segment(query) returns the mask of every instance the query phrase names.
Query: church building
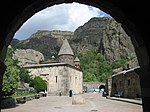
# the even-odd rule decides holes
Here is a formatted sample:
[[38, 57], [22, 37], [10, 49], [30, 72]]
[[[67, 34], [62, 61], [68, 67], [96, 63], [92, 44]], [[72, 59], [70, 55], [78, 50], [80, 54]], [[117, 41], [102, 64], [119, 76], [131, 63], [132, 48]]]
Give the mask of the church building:
[[80, 68], [80, 61], [78, 57], [74, 57], [74, 54], [69, 44], [67, 39], [66, 38], [63, 42], [63, 43], [58, 54], [58, 58], [59, 62], [56, 63], [42, 64], [29, 65], [23, 66], [29, 71], [29, 75], [33, 76], [31, 77], [39, 76], [44, 79], [47, 83], [47, 92], [50, 94], [56, 94], [62, 93], [62, 95], [68, 95], [69, 91], [72, 90], [75, 94], [79, 94], [82, 93], [83, 87], [83, 74]]

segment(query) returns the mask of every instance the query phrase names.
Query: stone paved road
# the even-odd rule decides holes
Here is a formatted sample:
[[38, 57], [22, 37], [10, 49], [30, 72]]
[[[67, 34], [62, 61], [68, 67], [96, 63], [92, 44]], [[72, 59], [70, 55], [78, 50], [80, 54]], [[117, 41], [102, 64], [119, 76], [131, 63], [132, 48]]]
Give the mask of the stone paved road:
[[124, 102], [107, 99], [105, 97], [101, 97], [101, 94], [97, 93], [85, 93], [87, 94], [82, 94], [82, 96], [85, 100], [86, 103], [81, 105], [72, 105], [72, 97], [64, 96], [53, 96], [43, 97], [39, 99], [35, 99], [31, 101], [29, 101], [24, 104], [18, 105], [17, 107], [9, 109], [3, 109], [2, 112], [143, 112], [142, 107], [143, 106], [135, 104]]

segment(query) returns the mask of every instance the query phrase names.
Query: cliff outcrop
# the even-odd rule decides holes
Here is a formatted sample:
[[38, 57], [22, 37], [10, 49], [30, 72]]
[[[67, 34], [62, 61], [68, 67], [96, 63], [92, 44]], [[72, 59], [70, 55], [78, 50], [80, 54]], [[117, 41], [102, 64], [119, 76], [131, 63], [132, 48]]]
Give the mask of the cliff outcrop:
[[17, 48], [22, 49], [33, 49], [38, 51], [42, 53], [44, 56], [46, 60], [51, 58], [53, 56], [57, 57], [58, 52], [62, 43], [64, 38], [67, 38], [75, 54], [77, 54], [81, 52], [86, 52], [84, 51], [96, 49], [103, 54], [107, 61], [111, 62], [118, 59], [123, 58], [127, 58], [131, 59], [131, 62], [129, 62], [130, 66], [137, 66], [138, 64], [137, 58], [135, 54], [134, 48], [133, 46], [130, 38], [122, 28], [120, 23], [117, 23], [113, 18], [107, 17], [94, 17], [82, 26], [78, 27], [74, 32], [66, 31], [60, 31], [56, 30], [52, 31], [38, 31], [30, 36], [29, 38], [16, 44]]

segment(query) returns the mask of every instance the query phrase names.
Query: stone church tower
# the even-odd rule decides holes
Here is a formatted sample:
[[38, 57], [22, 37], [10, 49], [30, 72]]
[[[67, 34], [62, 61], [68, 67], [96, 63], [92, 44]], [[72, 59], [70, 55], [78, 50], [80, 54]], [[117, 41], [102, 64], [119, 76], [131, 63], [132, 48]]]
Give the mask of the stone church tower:
[[74, 66], [74, 54], [66, 38], [63, 42], [63, 43], [58, 54], [59, 62], [62, 63], [70, 64], [70, 65]]
[[80, 69], [80, 61], [78, 57], [77, 56], [74, 60], [75, 67]]

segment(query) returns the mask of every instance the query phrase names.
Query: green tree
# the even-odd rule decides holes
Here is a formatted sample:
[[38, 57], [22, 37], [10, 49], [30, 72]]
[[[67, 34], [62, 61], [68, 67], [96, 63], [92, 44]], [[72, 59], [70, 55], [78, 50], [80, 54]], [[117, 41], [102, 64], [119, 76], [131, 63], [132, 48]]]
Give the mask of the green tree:
[[124, 58], [120, 59], [113, 61], [111, 65], [113, 70], [114, 69], [115, 69], [125, 65], [128, 60]]
[[105, 82], [106, 79], [111, 76], [112, 72], [112, 68], [110, 63], [109, 63], [105, 60], [101, 62], [99, 62], [99, 71], [97, 75], [98, 80], [101, 82]]
[[2, 91], [2, 95], [3, 97], [10, 96], [15, 93], [18, 87], [18, 83], [20, 79], [19, 76], [20, 70], [18, 68], [17, 61], [12, 58], [13, 54], [13, 50], [12, 48], [8, 48], [7, 53], [7, 54], [6, 58], [5, 63], [7, 67], [5, 73], [3, 77], [3, 81], [2, 86], [3, 84]]
[[46, 80], [45, 82], [41, 77], [37, 76], [35, 78], [34, 76], [33, 82], [33, 86], [35, 89], [37, 93], [41, 91], [45, 91], [47, 88]]
[[18, 66], [20, 67], [18, 67], [20, 71], [19, 78], [20, 76], [20, 81], [26, 83], [30, 83], [31, 79], [30, 75], [29, 74], [28, 70], [25, 69], [25, 68]]
[[83, 81], [89, 82], [93, 81], [94, 82], [98, 81], [101, 82], [105, 82], [106, 79], [112, 75], [112, 73], [113, 69], [114, 69], [124, 66], [128, 60], [124, 58], [113, 61], [115, 62], [110, 63], [105, 59], [103, 55], [95, 50], [90, 50], [92, 51], [88, 51], [83, 53], [78, 54], [78, 56], [80, 60], [81, 69], [83, 72]]
[[98, 52], [94, 50], [92, 51], [88, 51], [84, 53], [81, 53], [78, 55], [80, 59], [81, 67], [81, 68], [83, 72], [83, 80], [87, 82], [96, 82], [100, 80], [98, 80], [99, 72], [99, 65], [100, 61], [103, 61], [104, 60], [102, 55], [98, 53], [96, 53]]

